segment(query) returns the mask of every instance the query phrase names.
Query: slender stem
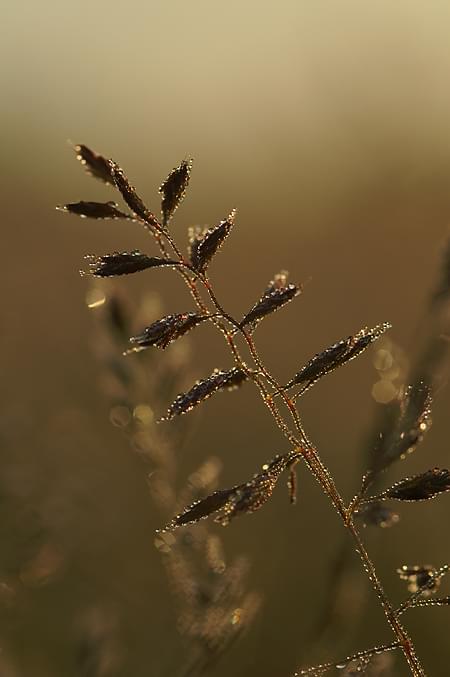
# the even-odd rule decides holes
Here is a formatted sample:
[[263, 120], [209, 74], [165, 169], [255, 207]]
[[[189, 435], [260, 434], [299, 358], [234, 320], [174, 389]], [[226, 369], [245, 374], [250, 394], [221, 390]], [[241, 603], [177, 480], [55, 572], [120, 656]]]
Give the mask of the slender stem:
[[392, 642], [394, 643], [379, 646], [357, 652], [341, 661], [337, 662], [332, 662], [321, 664], [309, 669], [302, 670], [298, 673], [295, 673], [295, 677], [299, 677], [302, 675], [315, 674], [319, 671], [322, 673], [331, 669], [336, 668], [343, 664], [347, 664], [352, 661], [372, 656], [396, 649], [400, 646], [398, 642]]
[[[390, 648], [401, 647], [413, 677], [423, 677], [425, 673], [417, 656], [412, 642], [400, 621], [398, 612], [392, 607], [352, 518], [352, 512], [347, 509], [330, 473], [321, 460], [317, 451], [307, 437], [294, 401], [287, 396], [283, 388], [265, 367], [258, 354], [251, 335], [230, 315], [224, 310], [218, 300], [207, 276], [196, 272], [184, 258], [173, 239], [166, 229], [162, 229], [158, 234], [153, 233], [163, 255], [167, 258], [167, 253], [159, 235], [166, 239], [178, 258], [181, 266], [175, 268], [183, 277], [198, 307], [204, 312], [209, 312], [195, 284], [198, 280], [203, 285], [217, 313], [210, 319], [224, 336], [230, 348], [237, 365], [244, 370], [255, 382], [279, 429], [303, 458], [313, 475], [319, 483], [337, 511], [352, 538], [364, 568], [380, 602], [387, 620], [397, 640]], [[259, 372], [253, 372], [247, 368], [240, 355], [233, 336], [237, 331], [243, 336], [253, 360]], [[280, 395], [292, 418], [299, 438], [292, 432], [281, 415], [274, 401], [274, 394]], [[229, 331], [217, 316], [219, 313], [235, 330]], [[274, 391], [273, 395], [269, 392], [260, 375], [261, 373]]]
[[416, 677], [424, 676], [425, 672], [415, 652], [412, 641], [399, 619], [398, 614], [391, 604], [379, 580], [374, 566], [370, 559], [357, 529], [352, 519], [347, 522], [347, 526], [357, 546], [357, 551], [363, 563], [365, 569], [372, 584], [378, 595], [386, 617], [393, 631], [399, 642], [412, 674]]
[[[224, 310], [217, 300], [208, 278], [197, 271], [185, 260], [180, 250], [167, 230], [163, 230], [163, 234], [172, 248], [184, 270], [177, 269], [182, 275], [189, 287], [196, 303], [203, 313], [208, 311], [198, 292], [195, 281], [198, 280], [205, 288], [218, 314], [246, 337], [248, 336], [241, 328], [238, 322]], [[246, 372], [258, 386], [264, 402], [269, 409], [278, 427], [293, 446], [297, 448], [301, 445], [285, 423], [272, 397], [258, 373], [252, 372], [247, 368], [241, 357], [233, 337], [233, 332], [228, 331], [217, 318], [212, 320], [222, 333], [230, 348], [237, 366]], [[264, 375], [275, 382], [267, 371], [261, 365]], [[193, 275], [196, 279], [192, 280], [189, 274]], [[259, 368], [259, 363], [255, 360], [255, 365]], [[164, 251], [165, 257], [169, 257]]]
[[[356, 544], [356, 548], [365, 569], [382, 605], [385, 615], [401, 646], [413, 675], [421, 675], [425, 674], [414, 652], [411, 640], [399, 620], [379, 580], [374, 566], [366, 550], [352, 519], [348, 518], [345, 504], [340, 495], [328, 470], [321, 460], [316, 450], [310, 443], [302, 426], [298, 412], [295, 405], [286, 395], [282, 388], [265, 368], [258, 355], [251, 337], [247, 332], [241, 330], [256, 364], [287, 405], [293, 417], [296, 428], [307, 445], [307, 453], [304, 452], [305, 461], [322, 487], [333, 503]], [[224, 312], [209, 283], [208, 290], [215, 306], [219, 312]]]
[[424, 607], [437, 606], [450, 606], [450, 596], [441, 598], [433, 597], [415, 600], [414, 604], [410, 605], [406, 608], [401, 610], [398, 614], [402, 614], [405, 611], [410, 608]]
[[425, 590], [429, 589], [430, 585], [441, 578], [450, 571], [450, 564], [445, 564], [435, 571], [422, 586], [421, 586], [406, 600], [396, 610], [397, 616], [403, 613], [410, 607], [415, 605]]
[[347, 509], [348, 516], [350, 516], [356, 512], [360, 506], [364, 501], [364, 497], [369, 488], [372, 484], [374, 479], [374, 473], [369, 470], [364, 475], [362, 479], [361, 487], [359, 491], [352, 499]]

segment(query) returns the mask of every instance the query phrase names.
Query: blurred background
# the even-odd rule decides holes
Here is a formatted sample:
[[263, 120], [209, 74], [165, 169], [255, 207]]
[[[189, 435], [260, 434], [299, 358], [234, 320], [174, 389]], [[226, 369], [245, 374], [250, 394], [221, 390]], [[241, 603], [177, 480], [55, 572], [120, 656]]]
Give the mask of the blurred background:
[[[334, 659], [391, 638], [378, 605], [350, 548], [342, 576], [336, 574], [335, 560], [346, 538], [338, 519], [303, 466], [299, 471], [299, 501], [291, 508], [282, 481], [265, 509], [224, 529], [213, 524], [185, 539], [195, 574], [187, 575], [175, 542], [155, 539], [155, 532], [192, 493], [197, 468], [214, 456], [211, 482], [223, 488], [246, 480], [268, 459], [289, 449], [252, 387], [215, 397], [171, 428], [152, 425], [176, 393], [218, 367], [232, 366], [224, 343], [211, 327], [202, 327], [167, 350], [141, 359], [121, 358], [123, 314], [135, 331], [165, 313], [192, 310], [192, 302], [177, 275], [163, 269], [102, 285], [78, 274], [85, 255], [136, 249], [156, 254], [155, 246], [142, 228], [130, 222], [84, 220], [55, 211], [57, 203], [116, 199], [112, 189], [86, 175], [67, 141], [84, 144], [120, 163], [151, 209], [159, 210], [158, 185], [184, 157], [195, 157], [190, 189], [170, 228], [183, 248], [189, 225], [213, 225], [237, 207], [237, 225], [210, 270], [222, 304], [237, 317], [248, 311], [278, 270], [289, 269], [292, 281], [304, 283], [303, 295], [259, 327], [256, 338], [263, 361], [284, 382], [312, 355], [342, 337], [387, 319], [394, 326], [385, 339], [350, 365], [323, 380], [300, 401], [305, 425], [348, 500], [358, 488], [376, 416], [397, 394], [433, 335], [448, 337], [448, 311], [430, 312], [430, 296], [442, 277], [442, 261], [450, 218], [450, 48], [448, 37], [450, 6], [445, 2], [254, 2], [61, 2], [5, 3], [2, 10], [1, 69], [3, 272], [0, 515], [0, 674], [5, 677], [183, 677], [187, 674], [289, 676], [297, 667]], [[399, 603], [408, 592], [395, 570], [403, 564], [442, 564], [449, 560], [447, 496], [428, 503], [399, 506], [400, 522], [389, 529], [366, 528], [363, 534], [391, 598]], [[387, 482], [448, 463], [449, 397], [446, 364], [439, 362], [432, 429], [414, 455], [390, 470]], [[450, 658], [447, 609], [413, 609], [405, 619], [429, 675], [447, 675]], [[188, 634], [206, 618], [196, 596], [206, 576], [224, 576], [225, 561], [231, 568], [217, 642]], [[225, 552], [205, 575], [200, 552], [213, 546]], [[203, 600], [214, 633], [215, 597]], [[382, 674], [407, 675], [401, 659]], [[155, 474], [170, 495], [163, 500], [151, 482]], [[229, 626], [245, 628], [237, 643]], [[192, 646], [203, 658], [192, 658]]]

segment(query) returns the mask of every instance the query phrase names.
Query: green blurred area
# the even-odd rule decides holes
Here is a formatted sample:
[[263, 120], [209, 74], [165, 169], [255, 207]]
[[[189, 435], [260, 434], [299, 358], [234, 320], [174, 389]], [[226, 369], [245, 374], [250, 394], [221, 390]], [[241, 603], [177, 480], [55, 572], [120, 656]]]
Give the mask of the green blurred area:
[[[305, 288], [301, 296], [258, 328], [256, 339], [263, 360], [283, 382], [314, 353], [364, 326], [390, 320], [389, 348], [401, 356], [403, 378], [427, 337], [426, 302], [439, 274], [450, 214], [450, 45], [448, 39], [450, 6], [443, 2], [338, 2], [218, 3], [204, 2], [43, 2], [5, 3], [1, 28], [2, 212], [3, 223], [2, 410], [0, 484], [0, 644], [1, 677], [178, 676], [173, 667], [187, 652], [178, 636], [176, 611], [153, 533], [164, 521], [150, 497], [146, 479], [152, 468], [133, 452], [120, 429], [112, 426], [92, 314], [85, 304], [91, 281], [78, 275], [84, 255], [136, 249], [157, 253], [146, 232], [133, 222], [92, 222], [56, 212], [55, 205], [80, 200], [111, 200], [113, 190], [85, 176], [66, 140], [85, 144], [120, 163], [150, 207], [158, 210], [158, 187], [172, 167], [191, 154], [195, 161], [190, 190], [171, 227], [181, 247], [187, 246], [187, 225], [216, 223], [237, 206], [236, 227], [211, 267], [211, 277], [225, 308], [239, 317], [252, 306], [276, 271], [284, 269]], [[301, 661], [329, 660], [390, 638], [376, 600], [355, 567], [348, 589], [348, 616], [341, 620], [344, 637], [313, 648], [311, 637], [322, 607], [333, 559], [344, 536], [338, 520], [304, 467], [300, 469], [298, 506], [291, 508], [281, 485], [265, 509], [218, 531], [229, 560], [244, 552], [252, 560], [248, 586], [264, 595], [264, 605], [250, 630], [210, 671], [211, 677], [229, 674], [271, 677], [291, 674]], [[304, 422], [347, 499], [357, 490], [375, 407], [373, 387], [380, 377], [374, 349], [316, 386], [301, 402]], [[195, 423], [178, 450], [177, 489], [210, 454], [223, 460], [221, 487], [243, 482], [286, 445], [251, 386], [235, 393], [218, 396], [191, 414]], [[446, 496], [429, 503], [403, 506], [400, 523], [389, 530], [363, 532], [389, 594], [399, 602], [407, 592], [394, 572], [401, 564], [443, 564], [450, 556], [446, 534], [449, 504]], [[448, 610], [418, 608], [405, 618], [430, 676], [448, 675]], [[448, 416], [450, 397], [443, 372], [433, 414], [433, 428], [415, 455], [392, 471], [391, 480], [448, 463]], [[161, 270], [118, 281], [122, 295], [135, 299], [161, 294], [161, 313], [192, 310], [192, 300], [172, 271]], [[232, 361], [214, 330], [201, 327], [186, 340], [188, 365], [180, 377], [183, 387]], [[94, 673], [83, 660], [87, 636], [111, 642], [111, 664]], [[148, 402], [159, 415], [167, 403]], [[392, 674], [406, 674], [400, 660]], [[358, 612], [360, 593], [367, 601]]]

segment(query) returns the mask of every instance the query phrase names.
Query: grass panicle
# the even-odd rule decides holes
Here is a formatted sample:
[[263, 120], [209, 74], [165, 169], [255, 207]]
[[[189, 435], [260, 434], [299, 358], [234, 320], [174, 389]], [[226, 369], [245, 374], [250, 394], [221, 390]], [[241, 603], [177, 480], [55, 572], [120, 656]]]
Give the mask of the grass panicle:
[[[400, 516], [384, 504], [388, 500], [421, 502], [450, 491], [449, 470], [434, 468], [401, 480], [384, 490], [378, 487], [389, 468], [418, 447], [431, 424], [431, 409], [436, 375], [448, 352], [449, 341], [443, 342], [439, 319], [444, 315], [443, 304], [448, 298], [448, 254], [445, 258], [446, 268], [429, 304], [436, 331], [410, 375], [410, 386], [401, 390], [377, 423], [376, 438], [364, 470], [360, 491], [347, 504], [319, 452], [307, 434], [295, 399], [324, 377], [359, 356], [391, 327], [387, 322], [353, 333], [310, 358], [285, 385], [280, 384], [263, 362], [255, 344], [254, 333], [264, 318], [280, 310], [301, 293], [301, 285], [289, 283], [286, 270], [277, 274], [251, 309], [239, 320], [225, 310], [208, 276], [208, 269], [234, 226], [235, 212], [212, 228], [190, 230], [190, 260], [186, 259], [167, 226], [186, 193], [190, 178], [191, 161], [183, 161], [160, 186], [162, 221], [145, 204], [119, 165], [81, 144], [75, 148], [77, 157], [90, 175], [116, 188], [132, 214], [123, 213], [115, 203], [80, 202], [67, 204], [62, 210], [81, 216], [95, 218], [130, 218], [144, 225], [158, 247], [158, 258], [137, 252], [107, 254], [90, 258], [90, 271], [94, 277], [107, 277], [167, 266], [183, 279], [192, 297], [194, 308], [154, 319], [140, 334], [133, 334], [116, 313], [118, 360], [124, 378], [123, 391], [129, 393], [133, 379], [133, 358], [126, 361], [126, 368], [120, 362], [126, 336], [132, 335], [130, 353], [153, 347], [164, 348], [202, 322], [210, 322], [225, 340], [234, 364], [195, 382], [191, 388], [173, 398], [173, 388], [164, 389], [162, 376], [154, 385], [159, 403], [164, 395], [170, 403], [163, 421], [179, 418], [219, 391], [234, 389], [249, 380], [254, 384], [288, 448], [280, 455], [274, 455], [252, 479], [227, 489], [218, 489], [215, 481], [205, 480], [176, 497], [173, 452], [156, 453], [152, 437], [162, 435], [152, 425], [154, 416], [141, 411], [146, 432], [129, 430], [133, 445], [157, 458], [158, 470], [151, 480], [152, 491], [162, 510], [170, 515], [156, 540], [183, 606], [183, 627], [202, 649], [183, 675], [207, 674], [209, 666], [236, 634], [230, 633], [230, 623], [240, 629], [240, 619], [247, 607], [249, 619], [258, 605], [253, 596], [242, 598], [238, 609], [236, 596], [222, 597], [223, 578], [207, 604], [216, 622], [207, 624], [208, 614], [181, 591], [194, 581], [193, 563], [182, 547], [182, 534], [188, 534], [197, 551], [203, 553], [205, 567], [222, 567], [218, 541], [208, 532], [206, 519], [211, 516], [219, 523], [227, 526], [237, 515], [248, 515], [262, 508], [270, 499], [281, 475], [286, 471], [291, 502], [295, 504], [296, 484], [295, 467], [302, 463], [310, 471], [335, 510], [347, 535], [335, 561], [334, 578], [326, 597], [331, 605], [347, 567], [349, 549], [358, 553], [362, 572], [369, 580], [392, 635], [392, 641], [350, 654], [344, 661], [325, 663], [294, 673], [300, 675], [320, 675], [333, 669], [340, 674], [381, 674], [379, 667], [394, 648], [402, 656], [412, 676], [419, 677], [426, 673], [401, 616], [409, 607], [424, 606], [425, 599], [435, 599], [435, 605], [447, 605], [448, 597], [432, 597], [449, 565], [436, 568], [431, 565], [403, 566], [398, 570], [413, 595], [397, 608], [389, 598], [362, 539], [361, 526], [391, 527], [398, 523]], [[331, 624], [327, 621], [321, 624], [317, 637], [324, 637]], [[286, 391], [295, 386], [301, 389], [291, 397]], [[144, 351], [153, 361], [156, 350]], [[251, 358], [242, 358], [242, 344]], [[177, 387], [175, 373], [171, 385]]]

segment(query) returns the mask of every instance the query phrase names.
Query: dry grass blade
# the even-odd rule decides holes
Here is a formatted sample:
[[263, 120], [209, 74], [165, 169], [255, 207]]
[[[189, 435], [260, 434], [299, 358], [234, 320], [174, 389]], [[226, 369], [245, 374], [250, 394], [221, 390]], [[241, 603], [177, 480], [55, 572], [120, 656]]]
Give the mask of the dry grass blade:
[[71, 203], [61, 206], [57, 206], [58, 210], [78, 215], [83, 218], [102, 219], [125, 219], [132, 220], [133, 216], [125, 213], [119, 210], [115, 202], [111, 201], [105, 203], [85, 201], [81, 201], [76, 203]]
[[167, 421], [178, 415], [184, 414], [190, 411], [200, 403], [207, 399], [217, 391], [226, 389], [230, 390], [239, 387], [248, 378], [246, 373], [241, 369], [234, 367], [226, 371], [216, 369], [208, 378], [199, 381], [186, 393], [181, 393], [170, 406], [166, 414], [160, 421]]
[[429, 500], [442, 493], [450, 491], [450, 472], [446, 469], [435, 468], [410, 478], [403, 479], [396, 483], [390, 488], [375, 498], [375, 500], [384, 499], [393, 499], [401, 501], [418, 501]]
[[286, 389], [296, 385], [302, 386], [301, 392], [297, 394], [302, 394], [326, 374], [347, 363], [359, 355], [372, 343], [392, 326], [388, 323], [382, 323], [370, 329], [366, 327], [362, 329], [354, 336], [350, 336], [335, 343], [323, 351], [317, 354], [310, 359], [285, 387]]
[[178, 265], [178, 262], [158, 257], [150, 257], [136, 250], [132, 252], [115, 252], [111, 254], [98, 256], [94, 255], [89, 255], [85, 257], [89, 262], [89, 271], [93, 276], [100, 277], [107, 277], [125, 275], [142, 271], [149, 268], [165, 266], [171, 266]]
[[385, 415], [381, 431], [377, 431], [377, 435], [370, 448], [369, 468], [363, 477], [361, 489], [352, 502], [354, 510], [361, 503], [369, 488], [376, 480], [381, 472], [400, 459], [405, 458], [407, 454], [412, 453], [420, 443], [431, 426], [431, 390], [427, 383], [419, 379], [413, 384], [401, 390], [397, 398], [385, 406]]
[[224, 526], [228, 525], [233, 518], [241, 514], [253, 513], [262, 507], [270, 498], [280, 475], [295, 459], [298, 455], [293, 452], [280, 456], [275, 457], [270, 463], [264, 465], [261, 473], [257, 474], [249, 481], [226, 490], [217, 491], [204, 499], [196, 502], [174, 518], [162, 531], [172, 530], [180, 526], [194, 522], [207, 517], [213, 513], [218, 513], [214, 520]]
[[342, 363], [342, 359], [345, 357], [351, 336], [334, 344], [328, 348], [312, 357], [291, 380], [286, 384], [285, 388], [287, 389], [295, 385], [301, 385], [307, 388], [314, 384], [320, 378], [334, 369]]
[[420, 381], [407, 388], [401, 401], [400, 417], [392, 436], [384, 443], [373, 457], [369, 474], [373, 476], [407, 454], [413, 452], [431, 426], [431, 392], [429, 386], [424, 381]]
[[215, 521], [225, 526], [229, 524], [232, 519], [240, 514], [252, 513], [260, 509], [271, 497], [279, 477], [296, 456], [296, 454], [290, 453], [283, 456], [277, 456], [269, 463], [264, 465], [262, 472], [256, 475], [248, 482], [237, 487], [234, 493], [216, 518]]
[[188, 332], [199, 324], [209, 319], [209, 315], [200, 315], [190, 312], [185, 313], [171, 314], [155, 322], [144, 330], [141, 334], [130, 338], [130, 343], [136, 344], [126, 353], [138, 352], [148, 347], [153, 346], [165, 349], [168, 345]]
[[197, 522], [220, 510], [226, 504], [230, 497], [234, 493], [235, 488], [216, 491], [205, 498], [195, 502], [178, 515], [165, 527], [160, 532], [170, 531], [181, 526]]
[[235, 210], [233, 210], [225, 221], [220, 222], [217, 226], [209, 229], [205, 229], [201, 234], [192, 235], [190, 243], [190, 255], [192, 266], [199, 272], [204, 272], [213, 257], [221, 247], [228, 235], [231, 229], [234, 224]]
[[162, 194], [162, 201], [161, 208], [163, 219], [163, 225], [167, 226], [175, 211], [183, 199], [190, 180], [190, 174], [192, 166], [192, 159], [182, 161], [180, 165], [172, 170], [165, 181], [162, 184], [159, 189], [160, 194]]
[[114, 181], [124, 200], [129, 207], [135, 214], [149, 225], [159, 230], [161, 227], [156, 217], [146, 206], [142, 200], [138, 195], [135, 189], [130, 183], [120, 166], [111, 159], [109, 163]]
[[253, 331], [261, 320], [266, 316], [279, 309], [299, 294], [301, 290], [299, 286], [294, 284], [287, 284], [287, 279], [288, 273], [283, 271], [274, 276], [274, 280], [270, 282], [268, 287], [260, 299], [244, 317], [239, 324], [241, 328], [250, 325]]
[[108, 160], [83, 144], [79, 144], [74, 147], [78, 159], [85, 168], [86, 172], [95, 178], [113, 186], [115, 185], [114, 179], [112, 175], [110, 166]]

